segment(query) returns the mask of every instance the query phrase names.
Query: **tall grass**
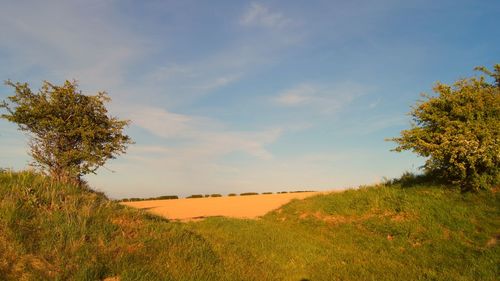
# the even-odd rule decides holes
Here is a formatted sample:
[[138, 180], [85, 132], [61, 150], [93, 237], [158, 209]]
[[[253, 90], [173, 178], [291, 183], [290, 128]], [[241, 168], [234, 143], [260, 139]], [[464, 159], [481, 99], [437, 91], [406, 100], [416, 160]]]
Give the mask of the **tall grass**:
[[99, 280], [105, 277], [120, 276], [122, 280], [198, 280], [203, 277], [218, 280], [218, 272], [211, 270], [219, 261], [205, 239], [183, 226], [133, 209], [127, 208], [106, 199], [104, 195], [86, 190], [76, 186], [57, 184], [43, 177], [25, 172], [21, 173], [0, 173], [0, 276], [9, 280]]
[[461, 194], [451, 189], [425, 184], [415, 187], [400, 184], [384, 185], [297, 200], [257, 220], [211, 218], [197, 222], [181, 223], [173, 222], [133, 209], [127, 208], [106, 199], [104, 195], [74, 186], [60, 185], [40, 176], [25, 172], [19, 173], [2, 172], [0, 176], [0, 279], [14, 280], [96, 280], [116, 276], [123, 280], [458, 280], [496, 280], [499, 275], [500, 253], [498, 242], [500, 231], [500, 196], [498, 192], [484, 192], [476, 194]]

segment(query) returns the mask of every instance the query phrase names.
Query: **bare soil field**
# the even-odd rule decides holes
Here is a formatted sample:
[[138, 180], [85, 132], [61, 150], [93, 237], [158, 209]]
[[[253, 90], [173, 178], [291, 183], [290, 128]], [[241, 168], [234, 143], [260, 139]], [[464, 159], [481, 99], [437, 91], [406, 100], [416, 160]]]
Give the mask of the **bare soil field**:
[[130, 202], [123, 202], [120, 204], [140, 209], [145, 209], [154, 214], [176, 220], [193, 220], [207, 217], [220, 216], [239, 218], [256, 218], [264, 215], [269, 212], [278, 208], [294, 199], [302, 199], [311, 196], [321, 194], [326, 192], [301, 192], [297, 193], [274, 194], [224, 197], [192, 198], [170, 200], [154, 200]]

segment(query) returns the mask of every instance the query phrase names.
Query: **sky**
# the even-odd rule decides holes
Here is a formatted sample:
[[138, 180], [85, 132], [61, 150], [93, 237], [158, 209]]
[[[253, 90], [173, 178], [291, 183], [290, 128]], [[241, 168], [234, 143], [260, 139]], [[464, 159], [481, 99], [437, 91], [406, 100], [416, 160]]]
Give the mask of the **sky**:
[[[0, 79], [30, 83], [31, 89], [38, 89], [44, 79], [57, 84], [76, 78], [83, 93], [90, 94], [105, 90], [113, 100], [107, 105], [113, 115], [132, 121], [126, 132], [135, 142], [124, 155], [110, 161], [94, 175], [85, 178], [93, 188], [104, 192], [112, 198], [221, 193], [339, 189], [374, 183], [401, 175], [405, 171], [418, 172], [425, 159], [408, 152], [398, 153], [389, 151], [396, 145], [384, 139], [396, 136], [410, 126], [409, 107], [418, 100], [420, 93], [431, 93], [435, 82], [452, 83], [457, 79], [477, 75], [473, 68], [481, 65], [489, 67], [500, 62], [500, 1], [385, 1], [188, 1], [122, 1], [106, 0], [66, 1], [0, 1]], [[0, 120], [0, 168], [25, 169], [31, 161], [27, 152], [27, 135], [5, 120]], [[0, 90], [1, 101], [13, 93], [13, 89], [2, 84]]]

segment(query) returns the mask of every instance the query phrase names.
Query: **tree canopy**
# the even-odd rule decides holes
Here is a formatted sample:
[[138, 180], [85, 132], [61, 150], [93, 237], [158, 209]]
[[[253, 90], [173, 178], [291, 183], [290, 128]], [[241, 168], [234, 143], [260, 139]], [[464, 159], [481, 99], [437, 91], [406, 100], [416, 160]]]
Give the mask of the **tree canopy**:
[[390, 139], [398, 144], [394, 151], [410, 150], [421, 156], [428, 157], [424, 167], [426, 173], [431, 173], [461, 186], [462, 190], [467, 191], [485, 189], [500, 183], [500, 64], [495, 64], [493, 72], [483, 67], [475, 68], [490, 77], [494, 80], [490, 83], [485, 75], [457, 80], [452, 86], [441, 83], [437, 83], [434, 88], [435, 96], [423, 94], [423, 100], [418, 101], [410, 113], [413, 122], [410, 129], [402, 131], [400, 137]]
[[79, 90], [76, 81], [66, 81], [60, 87], [44, 80], [40, 90], [34, 94], [27, 83], [6, 81], [6, 85], [11, 86], [15, 91], [14, 95], [10, 96], [4, 101], [0, 103], [0, 109], [4, 109], [4, 113], [0, 117], [12, 122], [17, 123], [20, 130], [28, 132], [30, 136], [29, 146], [31, 155], [37, 166], [58, 181], [80, 183], [83, 175], [93, 173], [107, 161], [125, 152], [128, 145], [132, 143], [131, 138], [123, 133], [123, 129], [129, 124], [129, 120], [122, 120], [108, 115], [105, 103], [111, 100], [105, 92], [100, 92], [95, 95], [85, 95]]

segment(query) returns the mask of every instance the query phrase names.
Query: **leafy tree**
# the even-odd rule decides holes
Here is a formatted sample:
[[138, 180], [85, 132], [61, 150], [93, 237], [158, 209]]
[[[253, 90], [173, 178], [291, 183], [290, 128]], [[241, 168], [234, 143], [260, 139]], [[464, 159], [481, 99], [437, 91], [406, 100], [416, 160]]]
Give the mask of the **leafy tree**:
[[446, 180], [460, 185], [463, 191], [475, 191], [488, 188], [500, 183], [500, 64], [495, 64], [493, 72], [481, 66], [476, 69], [493, 78], [494, 82], [490, 84], [484, 76], [460, 79], [451, 86], [437, 82], [434, 91], [438, 96], [423, 95], [423, 100], [418, 101], [410, 113], [413, 121], [410, 129], [402, 131], [400, 137], [390, 139], [398, 144], [394, 151], [410, 150], [420, 155], [428, 158], [424, 166], [425, 171], [429, 174], [437, 175]]
[[81, 177], [86, 174], [93, 173], [109, 159], [113, 159], [118, 155], [124, 153], [128, 145], [132, 143], [131, 138], [123, 133], [123, 128], [129, 124], [129, 120], [122, 120], [109, 116], [104, 104], [111, 100], [105, 92], [100, 92], [95, 95], [85, 95], [79, 90], [76, 82], [67, 81], [61, 86], [53, 85], [45, 80], [40, 90], [35, 94], [26, 83], [6, 81], [6, 85], [15, 88], [15, 94], [0, 103], [0, 109], [7, 111], [0, 117], [18, 124], [20, 130], [29, 132], [30, 136], [29, 146], [30, 152], [38, 167], [58, 181], [77, 183], [81, 183]]

